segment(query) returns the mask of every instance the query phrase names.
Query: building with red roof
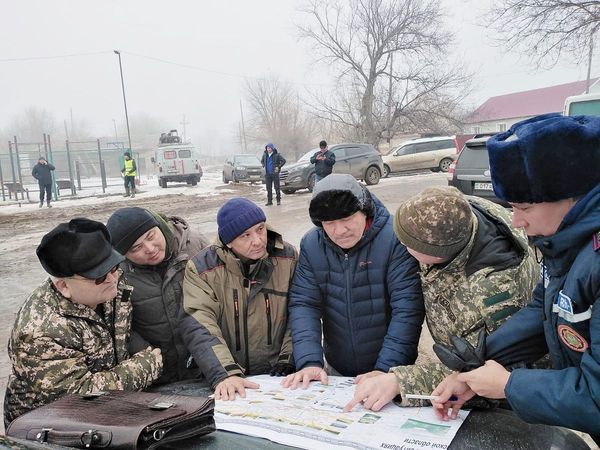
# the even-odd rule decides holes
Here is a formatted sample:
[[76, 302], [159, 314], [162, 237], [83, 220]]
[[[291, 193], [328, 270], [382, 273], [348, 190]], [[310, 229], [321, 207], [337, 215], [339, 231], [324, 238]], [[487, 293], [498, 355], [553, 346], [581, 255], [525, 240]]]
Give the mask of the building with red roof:
[[[487, 100], [465, 119], [465, 132], [480, 133], [504, 131], [517, 122], [541, 114], [563, 111], [565, 100], [569, 96], [582, 94], [586, 92], [587, 80], [583, 80], [564, 84], [492, 97]], [[600, 86], [594, 86], [598, 78], [592, 78], [590, 82], [590, 92], [599, 90]]]

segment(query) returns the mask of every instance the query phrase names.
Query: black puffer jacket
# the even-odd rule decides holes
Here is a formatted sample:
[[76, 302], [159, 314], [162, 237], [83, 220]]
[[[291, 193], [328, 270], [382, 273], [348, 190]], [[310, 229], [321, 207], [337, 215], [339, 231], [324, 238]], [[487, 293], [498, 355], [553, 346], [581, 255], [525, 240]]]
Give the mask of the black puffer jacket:
[[198, 377], [199, 372], [196, 366], [187, 369], [189, 354], [181, 340], [178, 323], [178, 315], [183, 302], [182, 281], [187, 261], [210, 243], [205, 236], [198, 232], [192, 230], [186, 221], [178, 217], [167, 217], [156, 215], [160, 227], [167, 240], [167, 252], [170, 256], [158, 266], [137, 266], [127, 259], [122, 265], [127, 283], [134, 287], [131, 298], [133, 310], [131, 351], [138, 351], [147, 344], [161, 348], [164, 366], [163, 374], [157, 383], [165, 383]]

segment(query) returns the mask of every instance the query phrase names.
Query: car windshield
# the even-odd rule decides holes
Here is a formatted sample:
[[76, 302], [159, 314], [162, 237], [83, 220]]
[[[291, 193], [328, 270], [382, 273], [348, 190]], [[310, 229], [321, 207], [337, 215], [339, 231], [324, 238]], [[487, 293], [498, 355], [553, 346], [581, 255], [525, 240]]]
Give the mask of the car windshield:
[[319, 148], [315, 148], [313, 149], [312, 149], [306, 153], [296, 161], [299, 163], [304, 162], [309, 162], [310, 158], [314, 155], [315, 152], [319, 151]]
[[234, 157], [235, 162], [236, 164], [249, 165], [260, 165], [260, 162], [256, 156], [252, 155], [239, 155]]

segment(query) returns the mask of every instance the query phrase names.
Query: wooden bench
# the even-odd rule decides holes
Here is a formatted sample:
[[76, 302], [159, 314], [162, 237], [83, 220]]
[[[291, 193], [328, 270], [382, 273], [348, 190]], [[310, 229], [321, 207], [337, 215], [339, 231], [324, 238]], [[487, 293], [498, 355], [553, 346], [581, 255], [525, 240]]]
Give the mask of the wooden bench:
[[9, 195], [25, 192], [25, 190], [21, 184], [20, 182], [5, 182], [4, 185], [8, 190], [9, 191]]
[[56, 180], [56, 185], [58, 193], [59, 196], [60, 194], [60, 190], [63, 189], [67, 189], [71, 190], [71, 189], [75, 190], [75, 186], [71, 184], [71, 180], [67, 179], [62, 179], [64, 180]]

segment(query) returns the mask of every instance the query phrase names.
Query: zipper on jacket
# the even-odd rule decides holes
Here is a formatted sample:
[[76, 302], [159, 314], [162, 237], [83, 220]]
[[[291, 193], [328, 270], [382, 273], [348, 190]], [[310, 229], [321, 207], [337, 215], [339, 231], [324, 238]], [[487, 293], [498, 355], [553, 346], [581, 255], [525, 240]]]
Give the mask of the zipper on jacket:
[[354, 322], [352, 319], [352, 275], [349, 269], [349, 258], [348, 253], [344, 253], [344, 270], [346, 281], [346, 313], [348, 318], [351, 349], [355, 372], [358, 373], [358, 368], [359, 364], [358, 360], [356, 356], [356, 348], [354, 328]]
[[239, 302], [238, 293], [237, 289], [233, 289], [234, 312], [235, 320], [235, 331], [236, 347], [236, 351], [240, 351], [241, 347], [240, 325], [239, 320], [240, 313], [239, 308]]
[[269, 298], [267, 294], [265, 294], [265, 302], [267, 321], [267, 329], [268, 345], [272, 345], [272, 328], [271, 311], [270, 302]]

